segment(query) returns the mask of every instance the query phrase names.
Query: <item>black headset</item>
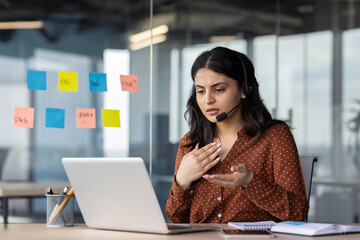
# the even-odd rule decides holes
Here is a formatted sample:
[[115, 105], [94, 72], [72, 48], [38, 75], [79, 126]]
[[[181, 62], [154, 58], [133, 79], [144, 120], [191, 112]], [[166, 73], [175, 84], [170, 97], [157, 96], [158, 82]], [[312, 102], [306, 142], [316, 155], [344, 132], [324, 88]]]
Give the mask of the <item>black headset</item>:
[[240, 53], [236, 53], [237, 56], [240, 60], [243, 70], [244, 76], [244, 80], [242, 84], [242, 88], [243, 94], [247, 97], [249, 97], [251, 95], [252, 91], [252, 87], [248, 85], [247, 73], [246, 70], [245, 65], [243, 61]]
[[[242, 84], [242, 90], [243, 94], [247, 97], [249, 97], [252, 92], [252, 87], [248, 85], [247, 75], [244, 63], [241, 57], [241, 55], [242, 54], [234, 52], [240, 60], [243, 69], [244, 75], [244, 80]], [[223, 112], [216, 116], [217, 121], [220, 122], [226, 119], [230, 113], [241, 105], [240, 103], [234, 107], [228, 112]]]

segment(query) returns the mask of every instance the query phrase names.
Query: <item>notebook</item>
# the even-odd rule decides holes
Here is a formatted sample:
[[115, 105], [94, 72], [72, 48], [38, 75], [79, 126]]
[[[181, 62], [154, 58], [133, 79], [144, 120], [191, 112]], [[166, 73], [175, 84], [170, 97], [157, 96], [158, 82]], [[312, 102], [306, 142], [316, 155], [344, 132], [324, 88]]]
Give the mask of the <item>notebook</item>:
[[267, 230], [269, 229], [276, 224], [274, 221], [261, 221], [257, 222], [229, 222], [228, 225], [234, 227], [238, 229], [245, 230]]
[[273, 232], [286, 233], [293, 234], [309, 236], [318, 236], [325, 235], [338, 234], [353, 233], [360, 232], [360, 226], [346, 225], [335, 224], [325, 223], [318, 223], [298, 222], [294, 222], [290, 221], [288, 222], [284, 222], [278, 223], [270, 229]]
[[163, 215], [150, 179], [147, 172], [144, 162], [141, 158], [63, 158], [62, 162], [71, 185], [74, 189], [74, 193], [85, 222], [87, 226], [91, 228], [116, 230], [168, 234], [201, 231], [216, 229], [216, 227], [200, 226], [196, 226], [185, 224], [175, 224], [167, 225]]

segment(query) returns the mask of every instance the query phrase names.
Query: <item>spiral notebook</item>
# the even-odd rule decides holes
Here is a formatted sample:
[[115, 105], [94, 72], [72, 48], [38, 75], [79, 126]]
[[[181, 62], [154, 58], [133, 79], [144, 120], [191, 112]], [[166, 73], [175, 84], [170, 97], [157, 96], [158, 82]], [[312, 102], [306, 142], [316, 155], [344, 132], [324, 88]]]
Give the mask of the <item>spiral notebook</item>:
[[267, 230], [272, 228], [272, 227], [277, 224], [273, 221], [261, 221], [257, 222], [228, 222], [228, 225], [234, 227], [238, 229], [245, 230]]

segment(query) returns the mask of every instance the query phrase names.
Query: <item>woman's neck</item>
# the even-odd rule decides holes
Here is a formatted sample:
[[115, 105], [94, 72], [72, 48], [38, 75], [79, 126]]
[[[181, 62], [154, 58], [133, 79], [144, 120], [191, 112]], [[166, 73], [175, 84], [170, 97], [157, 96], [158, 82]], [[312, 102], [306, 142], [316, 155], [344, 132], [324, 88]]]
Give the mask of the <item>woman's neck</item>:
[[237, 133], [243, 126], [241, 119], [240, 111], [236, 111], [230, 116], [226, 119], [224, 121], [216, 123], [217, 131], [219, 137], [224, 136], [232, 135]]

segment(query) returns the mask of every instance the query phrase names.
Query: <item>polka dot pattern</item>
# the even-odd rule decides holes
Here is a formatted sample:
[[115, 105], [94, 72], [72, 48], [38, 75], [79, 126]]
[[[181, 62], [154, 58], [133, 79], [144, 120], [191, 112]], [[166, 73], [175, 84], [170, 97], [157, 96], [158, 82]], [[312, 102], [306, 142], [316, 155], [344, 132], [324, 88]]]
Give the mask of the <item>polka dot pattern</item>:
[[[254, 176], [247, 188], [241, 186], [229, 188], [220, 187], [201, 178], [194, 182], [189, 189], [183, 190], [173, 183], [166, 206], [166, 211], [171, 221], [178, 223], [225, 223], [231, 221], [263, 221], [267, 220], [282, 221], [302, 221], [306, 218], [308, 211], [308, 205], [299, 157], [296, 145], [288, 126], [277, 124], [266, 130], [261, 139], [254, 145], [254, 139], [246, 135], [244, 129], [239, 130], [237, 139], [224, 160], [208, 171], [208, 174], [230, 173], [231, 166], [244, 163], [254, 172]], [[187, 133], [180, 142], [175, 165], [175, 176], [183, 157], [191, 149], [182, 147], [189, 142]]]

